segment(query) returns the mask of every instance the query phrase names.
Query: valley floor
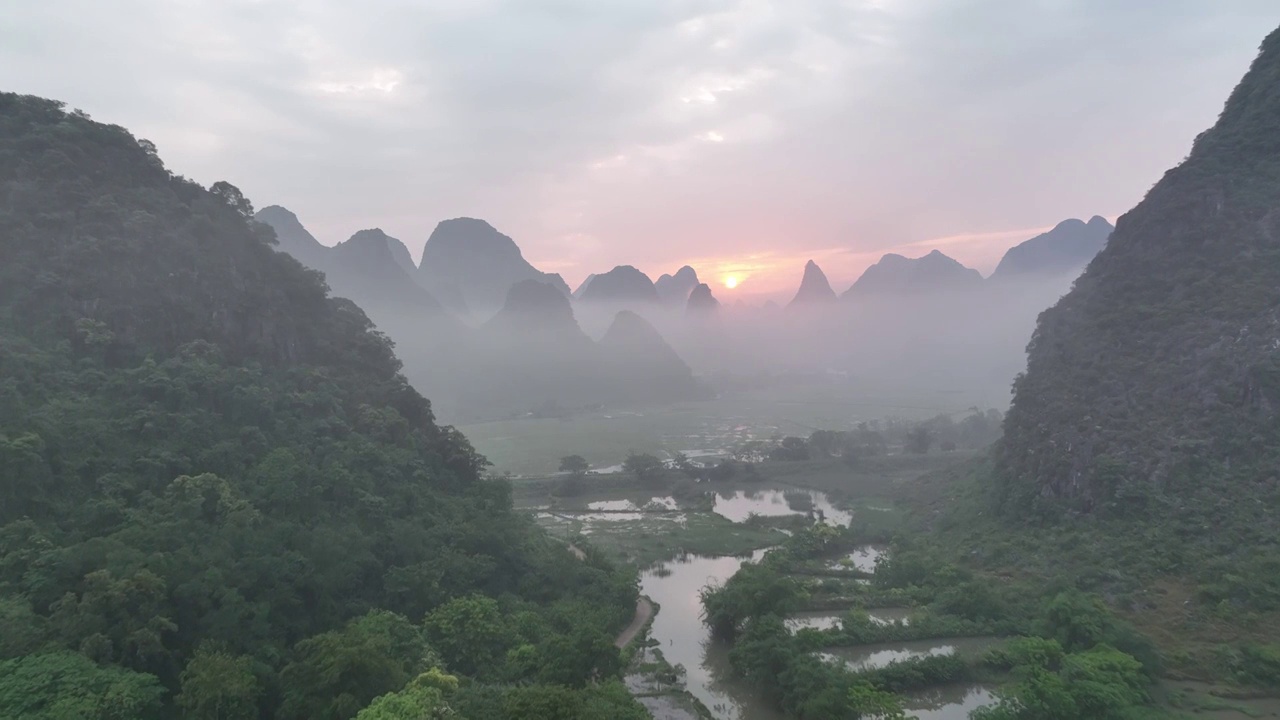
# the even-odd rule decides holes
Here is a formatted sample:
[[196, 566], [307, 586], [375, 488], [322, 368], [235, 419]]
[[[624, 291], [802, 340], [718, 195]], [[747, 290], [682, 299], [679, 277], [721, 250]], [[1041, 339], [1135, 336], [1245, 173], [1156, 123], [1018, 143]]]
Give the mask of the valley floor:
[[[745, 562], [811, 524], [813, 506], [856, 518], [860, 533], [889, 542], [902, 541], [963, 564], [990, 582], [1036, 585], [1076, 574], [1087, 589], [1107, 592], [1114, 610], [1156, 641], [1166, 659], [1166, 677], [1155, 693], [1168, 716], [1223, 720], [1280, 717], [1280, 702], [1265, 691], [1233, 685], [1213, 660], [1248, 632], [1273, 633], [1279, 625], [1275, 616], [1251, 616], [1247, 625], [1194, 604], [1194, 588], [1181, 579], [1103, 563], [1116, 542], [1107, 528], [1055, 528], [1011, 526], [984, 515], [975, 504], [973, 477], [984, 468], [981, 454], [958, 452], [870, 457], [852, 467], [837, 460], [762, 463], [758, 479], [699, 484], [672, 475], [657, 484], [642, 484], [618, 471], [588, 475], [584, 493], [569, 498], [556, 495], [564, 477], [552, 474], [512, 478], [516, 501], [552, 533], [576, 543], [588, 544], [638, 568], [643, 588], [660, 607], [655, 617], [638, 617], [619, 642], [636, 636], [628, 685], [656, 717], [731, 720], [774, 720], [781, 717], [733, 681], [725, 648], [718, 648], [702, 627], [698, 593], [704, 585], [722, 583]], [[863, 557], [826, 569], [798, 569], [798, 576], [828, 592], [814, 592], [809, 622], [830, 623], [852, 608], [891, 604], [902, 607], [891, 619], [908, 617], [913, 611], [911, 597], [880, 598], [864, 584], [875, 567]], [[953, 694], [908, 702], [912, 712], [922, 719], [963, 719], [974, 702], [990, 701], [987, 680]], [[954, 641], [943, 635], [932, 640], [922, 627], [916, 642], [943, 646]], [[694, 573], [691, 582], [681, 576], [688, 568]]]

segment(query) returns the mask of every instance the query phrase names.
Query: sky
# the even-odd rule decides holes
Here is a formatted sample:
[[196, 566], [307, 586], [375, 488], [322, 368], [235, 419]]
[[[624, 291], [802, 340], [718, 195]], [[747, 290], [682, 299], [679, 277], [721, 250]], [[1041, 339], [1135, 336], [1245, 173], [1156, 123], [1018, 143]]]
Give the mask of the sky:
[[[1116, 216], [1131, 207], [1213, 121], [1265, 35], [1280, 23], [1276, 0], [509, 0], [42, 0], [6, 0], [0, 27], [0, 89], [55, 98], [155, 142], [171, 170], [206, 185], [227, 179], [258, 205], [288, 206], [321, 241], [333, 245], [361, 228], [380, 227], [418, 253], [437, 221], [458, 216], [482, 217], [516, 240], [532, 263], [575, 284], [588, 274], [631, 263], [654, 277], [692, 263], [721, 296], [783, 294], [797, 287], [805, 260], [816, 259], [840, 292], [886, 251], [919, 257], [935, 247], [987, 274], [1005, 249], [1069, 217]], [[735, 291], [722, 286], [730, 275], [741, 281]]]

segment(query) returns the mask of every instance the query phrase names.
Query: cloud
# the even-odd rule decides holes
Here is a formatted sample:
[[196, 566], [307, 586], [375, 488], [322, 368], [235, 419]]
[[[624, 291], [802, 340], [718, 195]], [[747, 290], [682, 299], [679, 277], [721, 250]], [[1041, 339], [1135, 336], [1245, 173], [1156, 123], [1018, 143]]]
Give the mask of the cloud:
[[206, 183], [227, 178], [259, 204], [286, 204], [325, 242], [337, 242], [359, 228], [379, 225], [417, 251], [438, 220], [461, 215], [482, 216], [519, 241], [527, 256], [564, 272], [570, 281], [624, 262], [658, 275], [695, 256], [717, 266], [771, 253], [778, 266], [835, 247], [850, 264], [837, 274], [856, 274], [861, 259], [965, 233], [988, 237], [949, 245], [982, 261], [1022, 229], [1051, 225], [1067, 216], [1114, 215], [1130, 207], [1213, 119], [1267, 30], [1280, 23], [1280, 7], [1272, 0], [1176, 0], [1148, 5], [1097, 0], [620, 0], [369, 0], [361, 4], [324, 0], [49, 0], [12, 5], [0, 30], [0, 81], [6, 89], [55, 97], [155, 141], [173, 170]]

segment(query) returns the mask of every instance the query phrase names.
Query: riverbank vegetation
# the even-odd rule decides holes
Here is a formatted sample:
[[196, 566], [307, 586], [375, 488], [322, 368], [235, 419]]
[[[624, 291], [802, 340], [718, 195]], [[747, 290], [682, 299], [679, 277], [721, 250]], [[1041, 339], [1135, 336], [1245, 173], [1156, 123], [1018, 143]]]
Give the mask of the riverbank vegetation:
[[[730, 657], [735, 671], [761, 689], [779, 708], [798, 718], [857, 718], [867, 714], [904, 717], [898, 694], [954, 682], [1009, 681], [999, 703], [986, 712], [990, 718], [1143, 718], [1152, 684], [1161, 672], [1160, 658], [1151, 643], [1094, 597], [1073, 590], [983, 583], [967, 570], [941, 560], [922, 548], [896, 548], [878, 560], [869, 585], [864, 585], [867, 597], [884, 597], [887, 591], [901, 591], [897, 597], [915, 607], [907, 622], [874, 622], [863, 610], [853, 609], [830, 629], [802, 628], [792, 633], [783, 620], [805, 606], [822, 581], [790, 572], [815, 558], [836, 556], [867, 539], [856, 526], [843, 530], [822, 524], [797, 534], [758, 563], [747, 565], [722, 586], [708, 588], [703, 595], [706, 622], [717, 635], [734, 640]], [[1011, 640], [976, 658], [953, 655], [914, 658], [871, 669], [853, 669], [821, 657], [819, 650], [876, 643], [1000, 635]], [[1070, 691], [1054, 692], [1055, 683]]]
[[[990, 466], [985, 459], [924, 476], [901, 497], [915, 521], [913, 536], [927, 540], [943, 556], [960, 562], [981, 575], [1029, 583], [1068, 586], [1106, 598], [1108, 606], [1151, 638], [1162, 651], [1168, 674], [1174, 678], [1280, 688], [1280, 678], [1263, 658], [1277, 651], [1275, 638], [1280, 638], [1280, 554], [1255, 537], [1254, 514], [1265, 510], [1228, 494], [1200, 506], [1134, 515], [1086, 515], [1050, 522], [1011, 519], [990, 512]], [[964, 548], [963, 559], [953, 549]]]

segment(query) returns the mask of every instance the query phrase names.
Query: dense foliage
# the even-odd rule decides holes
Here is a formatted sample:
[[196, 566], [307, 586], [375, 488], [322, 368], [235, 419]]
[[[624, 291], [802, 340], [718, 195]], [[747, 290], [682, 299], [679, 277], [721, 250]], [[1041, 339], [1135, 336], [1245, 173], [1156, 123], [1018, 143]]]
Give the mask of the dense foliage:
[[389, 342], [353, 303], [328, 297], [322, 277], [272, 249], [273, 233], [250, 221], [251, 204], [226, 182], [207, 190], [165, 170], [152, 145], [44, 99], [0, 94], [0, 440], [0, 716], [41, 718], [419, 718], [420, 710], [489, 687], [498, 709], [471, 718], [517, 717], [526, 695], [562, 699], [568, 707], [616, 705], [619, 718], [635, 709], [628, 696], [588, 686], [618, 670], [610, 632], [632, 616], [635, 581], [591, 553], [581, 562], [512, 510], [509, 486], [480, 477], [484, 462], [456, 431], [435, 425], [430, 404], [405, 382]]
[[[861, 595], [846, 600], [893, 599], [914, 605], [908, 622], [875, 622], [856, 605], [833, 628], [789, 630], [782, 619], [809, 604], [811, 560], [835, 556], [864, 541], [866, 532], [856, 527], [841, 529], [820, 523], [798, 532], [759, 562], [745, 564], [725, 584], [703, 591], [704, 620], [717, 635], [734, 641], [729, 660], [735, 673], [748, 680], [779, 708], [800, 720], [821, 718], [904, 717], [899, 694], [958, 682], [1011, 680], [998, 705], [988, 712], [991, 719], [1082, 717], [1139, 718], [1150, 710], [1147, 690], [1162, 668], [1161, 660], [1149, 640], [1112, 614], [1098, 597], [1070, 589], [991, 583], [943, 559], [930, 548], [899, 543], [878, 559], [870, 585], [854, 583]], [[824, 649], [930, 639], [998, 636], [1012, 639], [981, 656], [940, 655], [895, 662], [876, 669], [854, 670], [818, 655]]]

